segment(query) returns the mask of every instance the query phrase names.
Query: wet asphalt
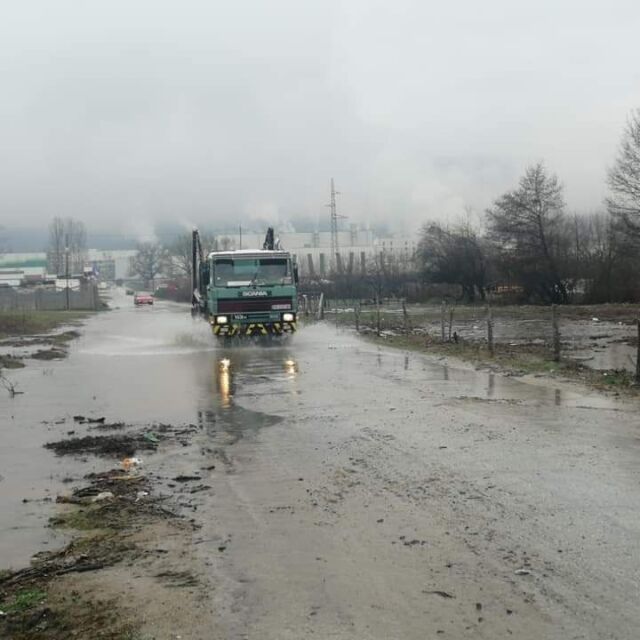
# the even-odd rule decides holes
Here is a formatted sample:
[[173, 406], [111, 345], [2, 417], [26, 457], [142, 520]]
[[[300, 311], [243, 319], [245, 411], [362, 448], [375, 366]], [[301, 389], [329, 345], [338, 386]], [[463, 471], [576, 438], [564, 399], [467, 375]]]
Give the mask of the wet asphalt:
[[211, 614], [208, 638], [636, 638], [640, 623], [638, 571], [640, 567], [640, 423], [636, 405], [542, 379], [526, 382], [458, 366], [436, 358], [380, 348], [327, 325], [307, 326], [285, 347], [221, 349], [214, 342], [205, 323], [192, 319], [182, 306], [160, 303], [153, 308], [134, 309], [128, 297], [114, 298], [115, 309], [89, 320], [64, 362], [32, 363], [11, 375], [25, 395], [0, 398], [3, 427], [0, 460], [0, 567], [22, 566], [34, 552], [62, 542], [45, 524], [56, 505], [41, 499], [52, 498], [89, 470], [104, 470], [105, 460], [56, 458], [41, 445], [73, 430], [72, 415], [83, 414], [136, 424], [197, 424], [201, 429], [193, 446], [163, 454], [154, 464], [167, 476], [209, 468], [205, 482], [213, 488], [190, 497], [183, 505], [200, 526], [193, 536], [189, 568], [202, 579]]

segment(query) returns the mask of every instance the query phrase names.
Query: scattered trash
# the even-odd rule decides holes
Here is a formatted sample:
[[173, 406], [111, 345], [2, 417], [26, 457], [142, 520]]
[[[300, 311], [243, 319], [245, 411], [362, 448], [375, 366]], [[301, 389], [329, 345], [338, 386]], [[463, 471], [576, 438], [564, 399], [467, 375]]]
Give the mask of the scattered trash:
[[177, 482], [185, 482], [196, 481], [201, 480], [201, 476], [191, 475], [180, 475], [173, 478], [173, 480]]
[[422, 592], [425, 594], [430, 594], [437, 595], [445, 599], [453, 599], [456, 597], [451, 594], [445, 591], [439, 590], [433, 590], [429, 591], [425, 590]]
[[136, 498], [135, 502], [137, 502], [146, 497], [149, 496], [149, 492], [147, 491], [138, 491], [136, 494]]
[[147, 432], [144, 434], [144, 438], [148, 441], [155, 444], [158, 444], [160, 440], [159, 439], [157, 435], [152, 432]]
[[134, 457], [129, 457], [122, 460], [121, 465], [124, 471], [129, 471], [134, 467], [142, 464], [142, 460], [138, 458]]
[[91, 502], [95, 503], [96, 502], [100, 502], [105, 500], [109, 500], [114, 498], [114, 494], [110, 491], [107, 491], [99, 493], [91, 499]]
[[74, 415], [73, 418], [74, 421], [83, 424], [104, 424], [106, 419], [105, 417], [92, 418], [81, 415]]
[[528, 569], [524, 568], [520, 568], [515, 571], [515, 575], [521, 576], [530, 575], [531, 573], [532, 572]]

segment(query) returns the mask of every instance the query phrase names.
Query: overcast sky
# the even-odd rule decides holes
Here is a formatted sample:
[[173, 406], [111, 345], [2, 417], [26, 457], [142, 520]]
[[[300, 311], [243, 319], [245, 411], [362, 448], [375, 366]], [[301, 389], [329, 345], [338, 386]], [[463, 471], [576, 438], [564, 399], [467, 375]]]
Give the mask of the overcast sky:
[[635, 0], [538, 0], [534, 3], [509, 0], [430, 2], [423, 0], [201, 0], [4, 0], [0, 10], [0, 221], [6, 225], [43, 226], [54, 214], [81, 217], [90, 227], [142, 234], [157, 221], [203, 222], [217, 220], [248, 222], [256, 216], [279, 222], [298, 216], [327, 216], [329, 178], [336, 177], [342, 211], [356, 222], [390, 220], [411, 228], [430, 218], [445, 219], [463, 214], [466, 206], [481, 211], [516, 182], [527, 163], [543, 160], [563, 180], [570, 209], [591, 210], [600, 207], [605, 191], [604, 179], [630, 110], [640, 106], [640, 3]]

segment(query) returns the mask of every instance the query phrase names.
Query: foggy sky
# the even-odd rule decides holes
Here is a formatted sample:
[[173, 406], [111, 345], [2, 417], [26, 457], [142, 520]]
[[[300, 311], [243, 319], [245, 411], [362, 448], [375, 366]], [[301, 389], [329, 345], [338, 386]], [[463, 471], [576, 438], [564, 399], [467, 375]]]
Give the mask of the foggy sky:
[[463, 214], [466, 206], [480, 213], [500, 193], [513, 186], [527, 164], [541, 160], [563, 180], [570, 209], [593, 210], [602, 205], [606, 167], [611, 164], [629, 111], [640, 106], [640, 73], [637, 38], [640, 27], [640, 5], [634, 0], [540, 0], [535, 3], [501, 0], [432, 3], [424, 0], [240, 0], [236, 2], [143, 0], [18, 0], [3, 2], [0, 20], [0, 222], [6, 225], [43, 226], [54, 214], [81, 217], [90, 227], [143, 234], [157, 221], [180, 221], [186, 225], [219, 220], [245, 222], [257, 217], [283, 223], [294, 216], [327, 216], [329, 179], [333, 176], [342, 193], [338, 206], [355, 222], [390, 220], [411, 229], [429, 218], [445, 219]]

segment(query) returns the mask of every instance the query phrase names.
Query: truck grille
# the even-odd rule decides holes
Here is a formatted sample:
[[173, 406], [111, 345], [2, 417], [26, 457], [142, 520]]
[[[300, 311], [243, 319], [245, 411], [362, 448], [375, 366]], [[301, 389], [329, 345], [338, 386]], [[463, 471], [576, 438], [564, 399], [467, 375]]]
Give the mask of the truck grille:
[[292, 309], [292, 302], [291, 298], [265, 298], [261, 299], [226, 299], [218, 300], [218, 313], [237, 313], [260, 312], [276, 310], [277, 311], [286, 311]]

